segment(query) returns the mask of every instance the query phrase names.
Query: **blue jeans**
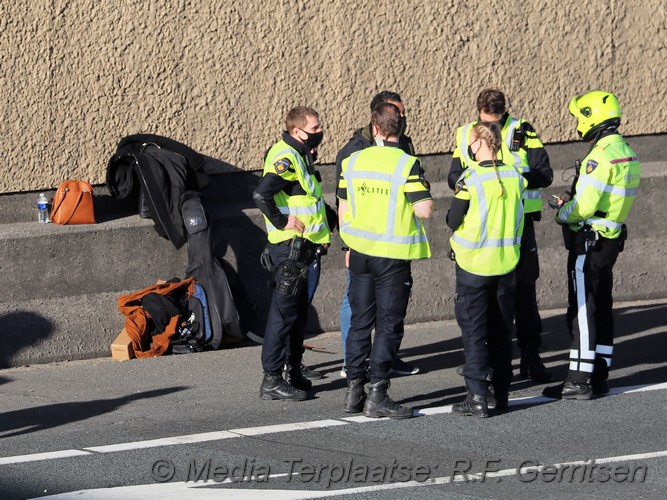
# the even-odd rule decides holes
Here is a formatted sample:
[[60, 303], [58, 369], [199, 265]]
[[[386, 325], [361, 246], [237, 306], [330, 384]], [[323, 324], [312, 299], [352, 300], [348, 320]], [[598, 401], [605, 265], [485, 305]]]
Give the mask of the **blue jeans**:
[[308, 291], [308, 304], [311, 304], [316, 290], [318, 286], [320, 278], [321, 270], [321, 257], [318, 255], [309, 267], [307, 287]]
[[351, 309], [349, 301], [350, 279], [350, 273], [348, 268], [347, 275], [347, 287], [341, 303], [340, 314], [340, 325], [343, 354], [343, 366], [347, 367], [346, 356], [346, 344], [351, 322]]

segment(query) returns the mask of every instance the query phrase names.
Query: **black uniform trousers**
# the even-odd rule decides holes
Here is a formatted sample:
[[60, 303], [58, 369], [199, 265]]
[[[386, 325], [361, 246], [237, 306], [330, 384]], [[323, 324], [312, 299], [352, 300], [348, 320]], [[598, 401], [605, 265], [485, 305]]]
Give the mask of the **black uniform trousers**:
[[613, 352], [614, 325], [612, 309], [613, 268], [620, 252], [621, 244], [619, 240], [600, 237], [594, 244], [587, 245], [585, 253], [577, 252], [577, 246], [568, 252], [568, 299], [567, 322], [570, 333], [573, 337], [570, 354], [569, 379], [574, 382], [587, 383], [594, 371], [602, 371], [600, 378], [606, 379]]
[[[262, 363], [264, 372], [278, 374], [282, 369], [285, 359], [285, 353], [288, 353], [288, 363], [292, 366], [300, 366], [304, 351], [303, 342], [309, 307], [308, 300], [308, 286], [302, 286], [301, 292], [297, 295], [288, 295], [275, 289], [273, 293], [268, 314], [262, 349]], [[278, 266], [289, 258], [290, 248], [289, 244], [269, 244], [270, 255], [274, 265]]]
[[[366, 378], [366, 358], [370, 360], [370, 382], [374, 383], [389, 379], [393, 362], [404, 333], [404, 320], [412, 286], [411, 265], [410, 260], [401, 260], [370, 256], [351, 250], [349, 266], [350, 276], [349, 301], [351, 309], [351, 323], [346, 342], [346, 363], [348, 380]], [[375, 340], [371, 342], [371, 332], [375, 326]]]
[[455, 315], [462, 334], [465, 360], [464, 373], [467, 389], [476, 395], [488, 395], [488, 380], [492, 378], [493, 387], [498, 394], [508, 394], [512, 376], [511, 334], [515, 310], [515, 272], [497, 276], [483, 276], [470, 273], [456, 265], [456, 278]]
[[539, 269], [538, 252], [535, 234], [534, 223], [531, 217], [527, 215], [525, 222], [520, 248], [520, 258], [516, 270], [516, 310], [515, 319], [516, 335], [519, 348], [524, 349], [537, 350], [541, 345], [542, 324], [538, 309], [536, 293], [536, 282], [539, 277]]

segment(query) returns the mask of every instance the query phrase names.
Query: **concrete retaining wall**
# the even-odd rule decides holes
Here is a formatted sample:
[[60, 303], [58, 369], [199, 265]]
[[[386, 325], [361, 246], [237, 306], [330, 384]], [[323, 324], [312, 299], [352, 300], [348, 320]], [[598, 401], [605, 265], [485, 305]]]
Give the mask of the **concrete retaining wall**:
[[[98, 224], [87, 226], [59, 226], [35, 223], [34, 194], [0, 196], [0, 319], [0, 367], [111, 355], [108, 347], [122, 327], [125, 320], [117, 310], [117, 296], [148, 286], [159, 279], [183, 277], [187, 261], [186, 248], [177, 250], [154, 231], [152, 222], [131, 214], [134, 208], [113, 200], [98, 185], [95, 196]], [[667, 135], [627, 139], [644, 163], [640, 191], [629, 219], [629, 241], [615, 268], [615, 299], [634, 300], [667, 297], [666, 237], [667, 222], [662, 209], [667, 188]], [[265, 243], [265, 233], [260, 213], [254, 206], [250, 195], [259, 178], [257, 172], [239, 172], [215, 176], [213, 183], [203, 193], [215, 231], [216, 250], [234, 265], [243, 278], [252, 301], [258, 306], [259, 320], [258, 332], [262, 332], [270, 290], [265, 285], [267, 276], [259, 266], [258, 257]], [[423, 157], [435, 200], [435, 213], [426, 225], [433, 252], [431, 259], [414, 263], [413, 270], [415, 284], [406, 321], [414, 323], [453, 317], [454, 265], [447, 257], [451, 232], [443, 222], [452, 197], [445, 180], [450, 160], [448, 154]], [[540, 308], [564, 307], [566, 301], [566, 253], [562, 246], [560, 229], [552, 220], [553, 213], [546, 207], [543, 219], [536, 227], [540, 250], [541, 276], [538, 286]], [[346, 274], [340, 249], [341, 241], [336, 233], [330, 254], [323, 259], [322, 279], [313, 304], [309, 328], [311, 332], [337, 330], [340, 301], [346, 285]], [[545, 194], [560, 193], [569, 185], [567, 167], [586, 152], [586, 144], [547, 145], [555, 172], [555, 181]], [[326, 200], [333, 203], [333, 165], [322, 165]]]

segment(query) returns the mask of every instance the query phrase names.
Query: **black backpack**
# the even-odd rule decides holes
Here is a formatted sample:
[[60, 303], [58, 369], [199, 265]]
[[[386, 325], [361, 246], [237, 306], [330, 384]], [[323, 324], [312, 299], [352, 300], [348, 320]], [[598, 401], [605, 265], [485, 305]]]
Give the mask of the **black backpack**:
[[247, 338], [246, 334], [253, 329], [256, 319], [256, 309], [248, 299], [243, 283], [231, 264], [222, 258], [214, 255], [211, 240], [211, 229], [206, 212], [198, 192], [186, 191], [181, 198], [181, 211], [187, 234], [188, 250], [188, 266], [186, 272], [187, 277], [192, 276], [203, 288], [206, 294], [206, 301], [212, 332], [211, 347], [218, 349], [221, 345], [225, 336], [238, 340], [243, 340]]

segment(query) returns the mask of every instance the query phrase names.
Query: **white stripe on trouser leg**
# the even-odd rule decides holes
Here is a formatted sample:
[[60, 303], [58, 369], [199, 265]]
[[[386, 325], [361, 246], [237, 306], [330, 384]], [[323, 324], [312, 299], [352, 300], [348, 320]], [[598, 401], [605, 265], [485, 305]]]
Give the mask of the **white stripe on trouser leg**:
[[579, 334], [579, 358], [586, 361], [590, 360], [591, 363], [579, 362], [579, 368], [573, 368], [571, 362], [570, 369], [572, 370], [592, 373], [595, 355], [595, 351], [590, 349], [590, 335], [587, 312], [586, 297], [585, 276], [583, 271], [587, 254], [577, 256], [575, 264], [575, 286], [578, 310], [577, 319]]
[[596, 353], [598, 354], [611, 356], [613, 353], [613, 346], [607, 345], [598, 344], [596, 347]]
[[612, 358], [613, 350], [613, 346], [608, 345], [604, 345], [598, 344], [596, 347], [596, 353], [597, 357], [603, 359], [608, 367], [611, 367]]
[[578, 362], [576, 361], [570, 361], [569, 370], [581, 372], [586, 373], [592, 373], [594, 369], [594, 364], [583, 361]]
[[594, 365], [593, 363], [581, 362], [580, 365], [580, 372], [591, 373], [592, 373], [594, 369]]

